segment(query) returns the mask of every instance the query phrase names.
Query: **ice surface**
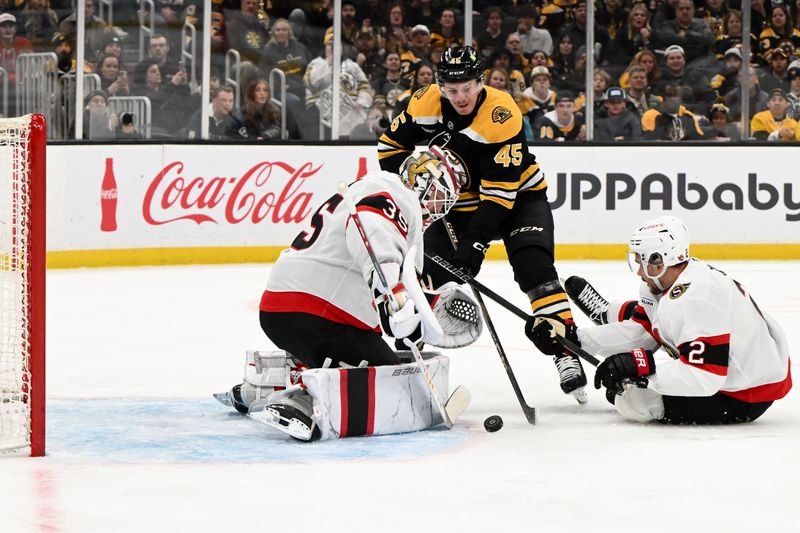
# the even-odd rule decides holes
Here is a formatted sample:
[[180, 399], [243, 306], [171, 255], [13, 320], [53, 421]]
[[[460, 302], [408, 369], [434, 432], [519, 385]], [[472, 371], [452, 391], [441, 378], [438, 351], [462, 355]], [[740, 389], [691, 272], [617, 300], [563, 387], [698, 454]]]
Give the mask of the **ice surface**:
[[[528, 402], [538, 408], [538, 424], [531, 427], [522, 415], [488, 333], [471, 347], [451, 352], [451, 383], [468, 385], [473, 401], [454, 429], [306, 444], [296, 443], [224, 408], [210, 397], [240, 380], [245, 349], [272, 348], [258, 326], [257, 307], [270, 265], [245, 265], [48, 271], [48, 456], [42, 459], [8, 457], [0, 459], [0, 532], [189, 532], [310, 530], [327, 532], [408, 531], [583, 531], [795, 531], [799, 529], [795, 505], [800, 499], [800, 405], [797, 388], [752, 425], [722, 427], [665, 427], [624, 422], [597, 390], [589, 390], [590, 403], [582, 408], [560, 392], [553, 362], [533, 350], [518, 318], [490, 302], [488, 307]], [[800, 340], [800, 262], [715, 262], [749, 288], [760, 306], [784, 324], [793, 350], [793, 373], [797, 377]], [[559, 275], [583, 274], [608, 298], [635, 297], [638, 283], [623, 262], [559, 262]], [[478, 279], [520, 306], [527, 305], [504, 262], [485, 264]], [[483, 431], [483, 420], [494, 413], [503, 416], [504, 428], [493, 435]]]

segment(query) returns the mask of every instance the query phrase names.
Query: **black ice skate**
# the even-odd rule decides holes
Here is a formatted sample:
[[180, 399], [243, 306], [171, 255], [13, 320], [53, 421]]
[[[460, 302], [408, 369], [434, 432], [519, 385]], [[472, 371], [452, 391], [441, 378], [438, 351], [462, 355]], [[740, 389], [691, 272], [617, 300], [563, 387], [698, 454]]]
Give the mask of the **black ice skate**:
[[575, 305], [597, 325], [608, 324], [607, 312], [609, 308], [609, 302], [598, 293], [590, 283], [583, 278], [578, 276], [571, 276], [565, 281], [564, 286], [566, 292]]
[[272, 428], [287, 434], [294, 439], [302, 441], [309, 441], [318, 440], [321, 436], [320, 429], [312, 418], [313, 408], [312, 398], [303, 390], [298, 387], [277, 398], [255, 403], [250, 406], [249, 417]]
[[579, 404], [584, 404], [589, 400], [585, 390], [587, 383], [587, 379], [580, 360], [574, 356], [566, 354], [554, 357], [554, 361], [560, 376], [560, 385], [563, 392], [571, 395], [577, 400]]

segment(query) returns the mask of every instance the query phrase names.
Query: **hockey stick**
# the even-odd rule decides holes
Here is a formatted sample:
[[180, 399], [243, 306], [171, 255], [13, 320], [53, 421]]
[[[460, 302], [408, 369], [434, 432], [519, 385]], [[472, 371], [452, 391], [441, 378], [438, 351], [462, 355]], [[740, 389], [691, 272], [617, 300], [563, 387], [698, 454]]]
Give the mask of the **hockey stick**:
[[[339, 192], [345, 201], [350, 216], [353, 221], [366, 248], [376, 273], [390, 300], [399, 310], [400, 306], [390, 287], [380, 264], [376, 256], [361, 222], [355, 203], [345, 182], [340, 182], [338, 186]], [[421, 354], [415, 344], [406, 337], [403, 341], [413, 353], [416, 362], [426, 383], [443, 421], [448, 429], [453, 428], [453, 422], [450, 418], [447, 411], [440, 398], [433, 381], [422, 358]]]
[[[528, 405], [519, 386], [510, 364], [484, 302], [478, 289], [473, 285], [476, 289], [474, 292], [484, 318], [486, 325], [511, 384], [518, 401], [527, 420], [531, 425], [536, 423], [536, 408]], [[452, 226], [446, 218], [442, 216], [442, 220], [454, 250], [458, 244], [458, 239]], [[425, 255], [433, 260], [428, 254]]]
[[[455, 267], [439, 255], [434, 255], [425, 253], [425, 256], [444, 270], [464, 283], [468, 284], [478, 292], [482, 293], [520, 318], [527, 321], [530, 315], [461, 270]], [[564, 338], [560, 336], [556, 336], [556, 340], [567, 350], [596, 367], [601, 361], [587, 352], [568, 339]]]

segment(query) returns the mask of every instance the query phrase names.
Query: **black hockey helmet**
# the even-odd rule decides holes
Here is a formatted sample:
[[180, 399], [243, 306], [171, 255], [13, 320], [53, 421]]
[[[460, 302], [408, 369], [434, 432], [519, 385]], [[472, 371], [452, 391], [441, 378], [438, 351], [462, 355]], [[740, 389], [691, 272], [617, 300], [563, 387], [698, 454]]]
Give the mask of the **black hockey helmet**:
[[460, 82], [472, 80], [481, 80], [483, 73], [483, 62], [477, 51], [470, 46], [464, 46], [462, 47], [455, 47], [447, 49], [442, 56], [437, 66], [437, 79], [439, 83], [452, 82]]

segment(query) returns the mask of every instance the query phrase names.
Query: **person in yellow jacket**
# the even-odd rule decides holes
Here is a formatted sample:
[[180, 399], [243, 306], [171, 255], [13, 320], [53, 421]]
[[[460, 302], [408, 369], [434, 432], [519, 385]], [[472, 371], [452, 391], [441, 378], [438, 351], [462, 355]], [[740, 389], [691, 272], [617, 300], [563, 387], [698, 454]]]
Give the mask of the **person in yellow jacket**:
[[775, 88], [769, 94], [769, 99], [767, 105], [768, 109], [755, 114], [751, 121], [751, 133], [754, 138], [758, 140], [777, 141], [788, 141], [795, 140], [798, 122], [787, 115], [789, 104], [784, 90], [780, 88]]

